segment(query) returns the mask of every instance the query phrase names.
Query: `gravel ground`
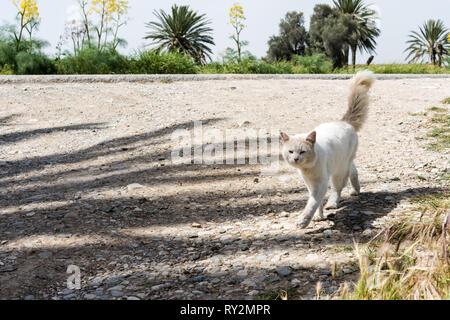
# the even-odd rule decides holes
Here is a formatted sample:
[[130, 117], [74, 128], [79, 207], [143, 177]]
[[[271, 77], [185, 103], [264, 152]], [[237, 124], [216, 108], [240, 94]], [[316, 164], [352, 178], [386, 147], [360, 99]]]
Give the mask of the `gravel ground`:
[[[352, 249], [353, 238], [363, 243], [379, 232], [386, 222], [407, 213], [411, 198], [449, 188], [439, 177], [449, 169], [449, 151], [438, 153], [426, 149], [427, 141], [415, 139], [426, 135], [429, 129], [425, 119], [411, 115], [439, 105], [443, 98], [450, 96], [450, 78], [426, 79], [379, 80], [373, 88], [369, 121], [360, 134], [360, 146], [356, 163], [360, 172], [362, 195], [352, 198], [346, 188], [340, 209], [330, 211], [326, 221], [312, 223], [308, 230], [297, 229], [296, 223], [307, 199], [306, 189], [295, 172], [282, 162], [278, 173], [260, 174], [268, 166], [250, 163], [251, 153], [243, 164], [216, 165], [172, 163], [171, 153], [176, 144], [170, 137], [176, 129], [192, 129], [194, 121], [203, 121], [203, 129], [263, 129], [269, 137], [271, 128], [283, 129], [290, 133], [308, 131], [321, 122], [339, 119], [345, 113], [348, 81], [294, 79], [181, 81], [171, 83], [153, 82], [85, 83], [0, 83], [0, 299], [251, 299], [271, 290], [294, 288], [299, 299], [313, 298], [317, 281], [321, 281], [324, 292], [333, 294], [344, 281], [353, 281], [357, 275], [356, 257]], [[78, 266], [81, 270], [81, 290], [67, 289], [68, 265]], [[337, 277], [331, 278], [331, 269], [337, 264]]]

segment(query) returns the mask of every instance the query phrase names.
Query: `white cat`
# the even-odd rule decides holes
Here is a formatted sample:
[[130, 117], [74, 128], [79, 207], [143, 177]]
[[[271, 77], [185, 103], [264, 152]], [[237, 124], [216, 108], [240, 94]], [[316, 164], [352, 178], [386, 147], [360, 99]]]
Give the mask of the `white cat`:
[[366, 119], [368, 113], [369, 97], [368, 92], [375, 80], [371, 71], [364, 71], [358, 73], [353, 79], [350, 89], [351, 90], [348, 103], [348, 110], [341, 121], [326, 123], [320, 125], [311, 133], [295, 135], [291, 137], [281, 131], [282, 144], [282, 154], [287, 163], [298, 170], [307, 186], [310, 196], [299, 223], [300, 228], [306, 228], [316, 213], [315, 219], [320, 220], [325, 218], [323, 212], [324, 207], [323, 202], [328, 186], [328, 181], [331, 182], [331, 194], [325, 208], [330, 209], [338, 207], [342, 191], [348, 181], [349, 176], [353, 188], [352, 195], [359, 195], [360, 187], [357, 170], [353, 162], [355, 158], [358, 145], [358, 138], [357, 133]]

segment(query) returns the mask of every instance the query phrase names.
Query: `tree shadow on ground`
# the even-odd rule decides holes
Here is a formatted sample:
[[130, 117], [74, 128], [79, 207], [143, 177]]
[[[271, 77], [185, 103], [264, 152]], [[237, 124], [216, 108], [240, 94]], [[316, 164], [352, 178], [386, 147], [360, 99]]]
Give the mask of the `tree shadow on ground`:
[[360, 233], [369, 228], [373, 227], [373, 221], [388, 214], [397, 207], [401, 200], [408, 199], [413, 199], [423, 195], [433, 194], [443, 192], [443, 188], [432, 188], [424, 187], [422, 188], [411, 188], [396, 192], [363, 192], [359, 195], [355, 197], [344, 198], [340, 204], [339, 208], [328, 215], [327, 220], [333, 221], [333, 226], [316, 230], [310, 233], [321, 233], [326, 230], [336, 230], [342, 233], [350, 234], [353, 233]]
[[[76, 265], [81, 269], [82, 279], [82, 293], [93, 292], [101, 284], [105, 287], [112, 287], [126, 280], [133, 285], [133, 291], [145, 293], [152, 299], [167, 298], [167, 289], [191, 291], [192, 285], [205, 281], [211, 281], [212, 285], [205, 287], [206, 298], [215, 299], [223, 297], [243, 299], [249, 290], [258, 290], [262, 293], [268, 290], [292, 286], [291, 281], [295, 279], [302, 279], [304, 287], [302, 291], [306, 296], [318, 280], [338, 283], [348, 279], [342, 272], [332, 280], [330, 268], [295, 262], [289, 264], [292, 271], [289, 275], [281, 276], [276, 273], [277, 256], [290, 249], [292, 255], [298, 254], [300, 258], [308, 253], [313, 253], [326, 241], [323, 236], [297, 235], [288, 235], [281, 237], [275, 234], [267, 235], [260, 234], [246, 239], [230, 235], [226, 242], [219, 235], [208, 238], [193, 239], [185, 237], [175, 239], [162, 236], [131, 236], [120, 232], [115, 239], [80, 245], [40, 247], [14, 251], [18, 258], [9, 268], [0, 269], [0, 280], [20, 271], [21, 277], [15, 277], [0, 288], [0, 298], [22, 297], [31, 294], [41, 297], [40, 288], [46, 288], [46, 293], [55, 294], [66, 289], [67, 274], [66, 270], [69, 265]], [[250, 256], [260, 259], [275, 261], [270, 265], [260, 268], [258, 263], [249, 263]], [[248, 277], [236, 273], [245, 268], [256, 282], [247, 285], [241, 283]], [[239, 260], [243, 263], [229, 265], [224, 272], [219, 266], [228, 265], [227, 259]], [[169, 271], [166, 275], [155, 277], [154, 273], [159, 272], [162, 265]], [[178, 298], [187, 298], [184, 294]]]
[[103, 128], [104, 123], [89, 123], [87, 124], [83, 124], [64, 126], [48, 128], [25, 131], [16, 132], [0, 135], [0, 145], [4, 145], [18, 142], [24, 140], [37, 137], [38, 136], [46, 134], [51, 134], [57, 132], [77, 131], [90, 130], [99, 130]]
[[7, 124], [14, 119], [19, 117], [21, 115], [19, 114], [13, 114], [0, 118], [0, 126], [9, 126], [12, 124]]
[[[145, 228], [158, 221], [165, 226], [177, 223], [189, 224], [200, 217], [198, 208], [187, 208], [181, 217], [176, 209], [166, 211], [161, 215], [142, 205], [142, 199], [118, 199], [122, 206], [109, 212], [94, 212], [66, 222], [66, 228], [55, 230], [55, 223], [62, 220], [56, 215], [46, 216], [47, 225], [37, 234], [64, 238], [68, 232], [74, 232], [68, 236], [76, 238], [87, 234], [93, 242], [80, 245], [75, 243], [68, 246], [45, 245], [4, 252], [0, 256], [14, 254], [20, 258], [5, 271], [0, 270], [0, 277], [20, 271], [24, 272], [14, 288], [14, 281], [0, 290], [0, 297], [11, 297], [12, 288], [16, 289], [14, 296], [36, 292], [39, 287], [53, 288], [54, 293], [64, 288], [66, 276], [65, 269], [70, 263], [81, 267], [85, 279], [97, 277], [109, 287], [126, 280], [133, 283], [133, 287], [146, 293], [152, 299], [167, 298], [167, 291], [174, 288], [189, 291], [193, 283], [217, 278], [221, 281], [205, 288], [205, 297], [217, 299], [217, 295], [230, 298], [244, 298], [248, 290], [268, 290], [292, 286], [290, 280], [301, 278], [304, 283], [303, 294], [310, 296], [317, 280], [325, 281], [332, 288], [350, 279], [351, 275], [342, 274], [335, 279], [330, 279], [330, 269], [318, 266], [306, 267], [300, 263], [292, 265], [292, 274], [285, 277], [278, 276], [274, 267], [265, 268], [249, 267], [248, 271], [266, 278], [263, 282], [247, 287], [240, 284], [244, 279], [237, 274], [239, 268], [230, 267], [223, 273], [205, 270], [204, 260], [219, 258], [226, 262], [228, 256], [241, 255], [243, 266], [250, 255], [263, 255], [263, 259], [270, 259], [287, 249], [301, 255], [327, 250], [324, 244], [348, 245], [349, 234], [360, 241], [362, 231], [375, 219], [391, 212], [401, 200], [442, 191], [438, 188], [414, 188], [395, 193], [384, 192], [364, 193], [359, 197], [345, 199], [341, 208], [335, 214], [328, 216], [334, 225], [320, 230], [280, 234], [274, 229], [261, 230], [260, 234], [249, 237], [227, 234], [226, 242], [220, 234], [204, 238], [191, 237], [187, 232], [176, 237], [133, 235], [124, 229]], [[239, 219], [245, 223], [248, 214], [265, 215], [272, 211], [283, 211], [294, 212], [304, 207], [304, 200], [294, 204], [271, 203], [252, 208], [244, 205], [225, 209], [212, 215], [206, 209], [205, 221], [226, 221], [230, 219]], [[166, 276], [155, 278], [151, 275], [158, 270], [160, 265], [171, 266]], [[334, 239], [328, 239], [322, 232], [327, 229], [337, 231]], [[17, 228], [27, 230], [33, 226], [19, 219]], [[95, 291], [95, 286], [85, 282], [83, 292]], [[135, 204], [145, 208], [144, 213], [138, 213], [131, 210]], [[169, 200], [162, 198], [158, 210], [168, 210], [163, 206]], [[198, 203], [206, 205], [200, 195], [192, 195]], [[125, 265], [141, 266], [138, 271], [126, 268]], [[361, 213], [362, 209], [379, 214], [374, 215]], [[43, 218], [32, 216], [31, 223]], [[289, 221], [296, 222], [296, 217], [288, 217]], [[395, 198], [388, 202], [384, 201], [386, 197]], [[354, 226], [361, 225], [362, 229], [354, 230]], [[216, 204], [210, 203], [211, 210]], [[112, 205], [105, 201], [104, 206]], [[154, 286], [161, 286], [156, 289], [150, 289]], [[32, 271], [24, 274], [27, 269]], [[21, 216], [15, 215], [15, 220]]]
[[[129, 197], [119, 197], [112, 199], [74, 199], [68, 204], [60, 206], [52, 206], [51, 202], [60, 200], [59, 195], [53, 198], [51, 194], [44, 194], [45, 199], [34, 197], [21, 199], [21, 206], [38, 201], [49, 201], [48, 205], [44, 202], [42, 208], [24, 209], [1, 215], [0, 223], [1, 229], [5, 229], [1, 239], [10, 241], [36, 235], [47, 235], [65, 233], [77, 235], [91, 235], [108, 233], [110, 229], [116, 230], [128, 228], [145, 228], [164, 225], [168, 227], [181, 224], [190, 224], [196, 221], [223, 223], [243, 219], [249, 216], [263, 216], [267, 214], [275, 215], [281, 212], [299, 212], [304, 206], [306, 201], [302, 200], [293, 201], [269, 200], [280, 192], [295, 193], [304, 193], [305, 189], [294, 188], [296, 189], [281, 189], [265, 191], [263, 197], [267, 200], [252, 204], [248, 202], [257, 198], [261, 193], [254, 191], [228, 192], [188, 193], [183, 196], [175, 195], [168, 196], [164, 195], [150, 199], [143, 195], [136, 195]], [[214, 180], [225, 178], [229, 181], [233, 179], [240, 179], [239, 175], [220, 176], [208, 177]], [[222, 201], [228, 202], [225, 206]], [[229, 199], [233, 199], [231, 204]]]
[[[0, 229], [4, 229], [3, 238], [9, 240], [17, 239], [34, 235], [57, 234], [63, 231], [75, 234], [96, 234], [99, 227], [113, 227], [122, 228], [136, 226], [146, 227], [161, 224], [169, 225], [194, 220], [198, 214], [209, 221], [223, 221], [240, 218], [248, 214], [261, 215], [271, 212], [299, 210], [304, 203], [300, 201], [293, 203], [281, 203], [275, 202], [265, 207], [258, 204], [249, 208], [247, 203], [224, 207], [219, 204], [222, 200], [241, 199], [245, 202], [259, 195], [254, 191], [202, 192], [198, 193], [188, 192], [182, 197], [161, 195], [156, 198], [148, 198], [144, 193], [133, 195], [118, 193], [108, 199], [83, 198], [81, 194], [127, 188], [128, 184], [140, 184], [144, 187], [157, 187], [169, 184], [192, 184], [222, 181], [228, 183], [244, 178], [255, 178], [259, 176], [260, 170], [248, 164], [255, 163], [259, 160], [248, 155], [243, 158], [234, 157], [234, 164], [222, 165], [166, 164], [146, 169], [132, 170], [137, 164], [170, 159], [171, 151], [164, 148], [145, 150], [144, 154], [132, 155], [136, 144], [148, 146], [158, 144], [177, 129], [193, 129], [193, 122], [185, 122], [141, 134], [109, 140], [78, 151], [6, 162], [0, 169], [0, 187], [4, 188], [0, 202], [0, 208], [5, 209], [0, 216]], [[100, 156], [114, 156], [120, 153], [123, 157], [118, 160], [111, 160], [101, 164], [93, 162]], [[68, 164], [77, 165], [73, 168], [41, 173], [45, 168]], [[212, 124], [223, 119], [218, 118], [203, 121], [204, 125]], [[79, 216], [75, 223], [65, 216], [75, 213]], [[276, 195], [275, 191], [263, 192], [266, 198]], [[90, 126], [65, 127], [75, 130], [90, 127]], [[251, 142], [247, 137], [243, 143], [248, 148]], [[39, 133], [51, 132], [53, 129], [41, 129]], [[87, 161], [92, 161], [89, 166], [78, 164]], [[288, 192], [300, 192], [305, 190], [297, 188]], [[22, 176], [30, 172], [37, 173], [29, 177]], [[15, 139], [26, 138], [17, 133]], [[235, 150], [240, 142], [236, 141], [234, 145]], [[61, 205], [53, 205], [59, 202], [66, 202]], [[135, 212], [136, 208], [141, 209], [141, 213]], [[18, 209], [9, 211], [13, 206]]]
[[[193, 126], [192, 120], [187, 122], [176, 124], [155, 130], [139, 134], [107, 140], [90, 147], [69, 153], [61, 153], [44, 156], [39, 156], [27, 158], [22, 160], [8, 161], [9, 170], [5, 173], [0, 174], [0, 179], [42, 169], [46, 166], [53, 165], [51, 166], [66, 164], [74, 164], [90, 160], [94, 160], [102, 156], [108, 156], [121, 153], [126, 154], [133, 150], [133, 144], [140, 143], [148, 143], [147, 147], [157, 143], [161, 143], [158, 139], [165, 137], [180, 129], [192, 130]], [[47, 128], [30, 131], [32, 132], [20, 132], [3, 135], [7, 138], [9, 136], [17, 141], [25, 138], [30, 135], [33, 131], [37, 131], [41, 133], [47, 133], [51, 132], [52, 128]], [[224, 119], [220, 118], [214, 118], [212, 119], [203, 120], [204, 125], [212, 124]], [[80, 125], [80, 129], [74, 126], [73, 130], [84, 130], [83, 126], [89, 127], [99, 125], [97, 124], [88, 124], [84, 125]], [[64, 131], [64, 128], [71, 128], [69, 127], [61, 127], [59, 131]]]

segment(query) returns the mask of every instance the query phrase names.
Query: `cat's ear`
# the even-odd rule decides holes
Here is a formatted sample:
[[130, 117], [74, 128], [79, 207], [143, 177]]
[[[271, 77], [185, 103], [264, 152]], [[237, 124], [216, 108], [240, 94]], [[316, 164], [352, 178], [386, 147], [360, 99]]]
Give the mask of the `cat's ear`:
[[285, 142], [289, 141], [290, 138], [289, 137], [286, 133], [282, 132], [280, 132], [280, 136], [281, 136], [283, 142]]
[[314, 145], [316, 142], [316, 131], [312, 131], [314, 132], [310, 133], [306, 139], [306, 141]]

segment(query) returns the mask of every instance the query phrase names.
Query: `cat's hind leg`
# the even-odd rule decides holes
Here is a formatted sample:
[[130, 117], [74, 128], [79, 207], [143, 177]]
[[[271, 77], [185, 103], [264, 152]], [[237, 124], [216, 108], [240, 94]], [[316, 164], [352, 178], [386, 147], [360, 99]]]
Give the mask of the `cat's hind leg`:
[[322, 199], [322, 201], [313, 218], [313, 221], [322, 221], [326, 219], [326, 218], [324, 214], [324, 199]]
[[358, 171], [354, 163], [352, 163], [350, 171], [350, 179], [352, 187], [351, 195], [354, 196], [356, 196], [360, 194], [360, 184], [358, 175]]

